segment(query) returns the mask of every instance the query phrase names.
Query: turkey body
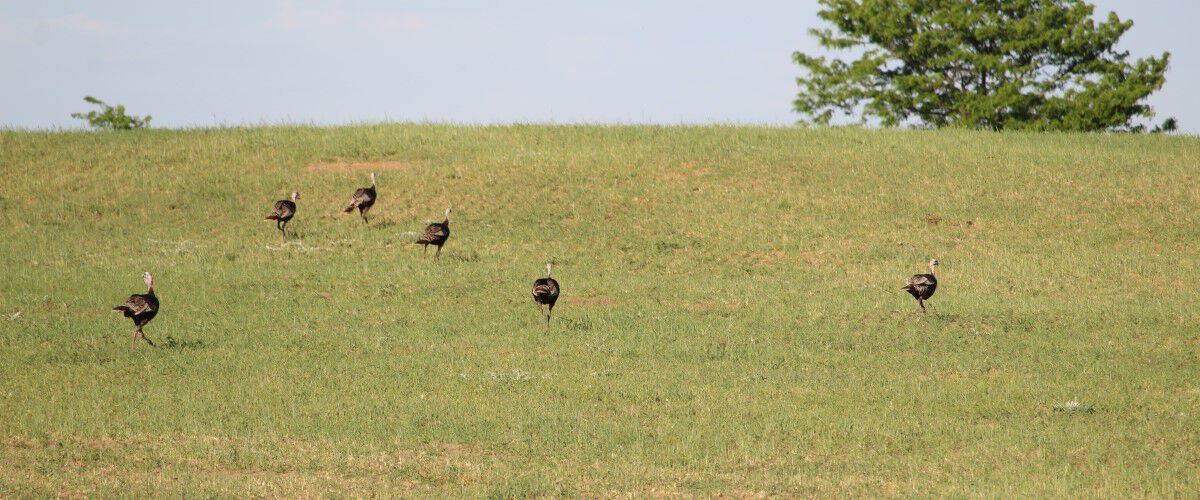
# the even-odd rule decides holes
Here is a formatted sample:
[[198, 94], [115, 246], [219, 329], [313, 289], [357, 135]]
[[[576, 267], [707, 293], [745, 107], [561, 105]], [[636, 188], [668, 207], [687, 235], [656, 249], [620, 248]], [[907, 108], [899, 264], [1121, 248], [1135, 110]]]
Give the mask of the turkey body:
[[370, 173], [371, 183], [370, 187], [359, 188], [353, 193], [351, 202], [344, 210], [345, 213], [351, 213], [357, 208], [364, 223], [368, 223], [367, 213], [373, 206], [377, 197], [375, 175]]
[[151, 321], [158, 313], [160, 303], [154, 291], [152, 278], [149, 273], [145, 273], [145, 279], [149, 288], [146, 294], [133, 294], [122, 304], [113, 308], [113, 311], [121, 312], [125, 318], [131, 318], [135, 326], [131, 343], [131, 347], [135, 346], [137, 338], [140, 337], [145, 340], [153, 347], [154, 343], [144, 334], [143, 327]]
[[432, 223], [427, 226], [422, 235], [415, 243], [423, 245], [426, 253], [429, 245], [433, 245], [437, 247], [435, 258], [440, 260], [440, 252], [443, 246], [450, 236], [449, 220], [451, 209], [447, 208], [445, 212], [445, 218], [443, 222], [439, 223]]
[[535, 303], [538, 304], [539, 310], [542, 310], [543, 306], [548, 306], [546, 317], [547, 324], [549, 323], [553, 309], [560, 295], [560, 288], [559, 284], [552, 276], [552, 265], [548, 263], [547, 268], [548, 277], [538, 279], [533, 283], [532, 292], [532, 296]]
[[284, 240], [287, 241], [287, 235], [286, 226], [292, 219], [296, 213], [297, 209], [296, 201], [298, 200], [298, 193], [293, 192], [291, 199], [287, 200], [280, 200], [276, 201], [271, 214], [267, 216], [264, 220], [272, 220], [276, 221], [277, 228], [283, 235]]
[[934, 274], [918, 274], [910, 278], [903, 289], [908, 292], [915, 298], [920, 301], [928, 300], [933, 296], [937, 288], [937, 280]]
[[923, 315], [926, 311], [924, 302], [932, 297], [936, 291], [938, 283], [936, 276], [936, 267], [939, 263], [937, 259], [932, 259], [929, 263], [930, 274], [916, 274], [908, 279], [906, 284], [902, 289], [908, 292], [917, 300]]

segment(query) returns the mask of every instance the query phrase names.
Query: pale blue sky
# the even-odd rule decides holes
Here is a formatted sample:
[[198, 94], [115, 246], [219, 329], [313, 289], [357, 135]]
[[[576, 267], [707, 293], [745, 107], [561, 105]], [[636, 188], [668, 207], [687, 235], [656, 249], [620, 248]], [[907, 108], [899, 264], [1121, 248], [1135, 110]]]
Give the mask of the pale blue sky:
[[[790, 124], [798, 118], [790, 110], [799, 69], [790, 62], [792, 50], [816, 51], [807, 29], [816, 25], [816, 1], [655, 1], [560, 2], [544, 1], [373, 1], [45, 2], [0, 0], [0, 126], [38, 128], [81, 126], [69, 113], [88, 109], [81, 97], [88, 94], [128, 106], [133, 113], [154, 115], [154, 126], [169, 127], [292, 122], [326, 124], [390, 120], [480, 123], [512, 122], [735, 123]], [[1200, 85], [1200, 28], [1200, 2], [1189, 0], [1098, 0], [1098, 11], [1114, 10], [1136, 23], [1122, 45], [1137, 56], [1169, 50], [1174, 55], [1166, 87], [1150, 101], [1161, 116], [1177, 116], [1185, 132], [1200, 132], [1200, 100], [1191, 95]]]

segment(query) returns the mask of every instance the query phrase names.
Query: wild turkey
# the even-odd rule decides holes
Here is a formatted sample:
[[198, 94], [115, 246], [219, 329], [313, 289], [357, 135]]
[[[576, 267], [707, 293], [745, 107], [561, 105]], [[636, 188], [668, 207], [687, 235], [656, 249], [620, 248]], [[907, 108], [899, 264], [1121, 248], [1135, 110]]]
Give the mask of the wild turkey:
[[297, 208], [296, 203], [299, 199], [299, 192], [292, 192], [290, 200], [279, 200], [274, 204], [272, 213], [263, 220], [276, 220], [277, 229], [281, 231], [285, 242], [287, 238], [286, 226], [296, 213]]
[[366, 214], [376, 201], [376, 186], [375, 173], [370, 174], [371, 183], [370, 187], [360, 188], [355, 191], [352, 197], [350, 204], [344, 209], [344, 213], [351, 213], [356, 207], [359, 211], [360, 215], [365, 225], [368, 221]]
[[121, 305], [115, 307], [111, 310], [122, 312], [124, 317], [132, 318], [135, 326], [131, 341], [131, 348], [136, 347], [136, 340], [140, 337], [153, 347], [154, 343], [144, 335], [142, 329], [157, 313], [159, 309], [159, 301], [156, 296], [153, 287], [153, 278], [150, 272], [143, 272], [143, 278], [148, 290], [146, 294], [133, 294]]
[[935, 274], [935, 267], [940, 263], [935, 257], [929, 263], [930, 274], [917, 274], [908, 279], [906, 286], [902, 288], [918, 300], [923, 315], [927, 312], [923, 302], [932, 297], [936, 290], [937, 286], [937, 280]]
[[547, 263], [546, 267], [547, 271], [547, 277], [535, 280], [532, 291], [533, 300], [538, 304], [539, 312], [543, 311], [543, 305], [548, 306], [548, 310], [546, 313], [546, 321], [549, 326], [553, 308], [560, 294], [560, 288], [558, 282], [552, 278], [552, 263]]
[[427, 226], [422, 236], [415, 243], [424, 245], [424, 253], [427, 253], [427, 249], [429, 245], [434, 245], [438, 248], [435, 254], [435, 259], [440, 260], [440, 252], [442, 247], [450, 235], [449, 220], [452, 209], [448, 207], [445, 211], [445, 220], [440, 223], [432, 223]]

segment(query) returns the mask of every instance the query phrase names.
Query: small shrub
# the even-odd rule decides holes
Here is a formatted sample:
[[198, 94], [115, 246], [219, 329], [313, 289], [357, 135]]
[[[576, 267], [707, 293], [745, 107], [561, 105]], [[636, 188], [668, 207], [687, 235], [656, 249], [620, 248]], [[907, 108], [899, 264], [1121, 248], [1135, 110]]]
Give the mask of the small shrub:
[[84, 100], [89, 103], [99, 106], [101, 110], [85, 113], [71, 113], [73, 118], [87, 120], [92, 128], [99, 130], [128, 130], [149, 128], [149, 124], [152, 117], [148, 115], [141, 117], [126, 115], [124, 105], [111, 106], [97, 98], [87, 95]]

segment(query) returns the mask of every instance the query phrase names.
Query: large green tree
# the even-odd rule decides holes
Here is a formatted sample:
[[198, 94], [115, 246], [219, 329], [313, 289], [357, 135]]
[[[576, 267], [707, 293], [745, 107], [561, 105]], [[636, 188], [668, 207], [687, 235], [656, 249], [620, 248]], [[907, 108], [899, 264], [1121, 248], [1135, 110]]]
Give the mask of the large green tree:
[[[812, 121], [825, 124], [837, 114], [874, 119], [889, 127], [909, 123], [938, 127], [957, 126], [998, 130], [1007, 129], [1089, 131], [1145, 129], [1139, 122], [1155, 114], [1144, 100], [1164, 84], [1170, 53], [1133, 61], [1115, 45], [1133, 23], [1112, 13], [1102, 22], [1093, 21], [1093, 6], [1082, 0], [822, 0], [819, 16], [833, 28], [810, 30], [824, 49], [848, 50], [858, 55], [854, 60], [828, 59], [797, 52], [793, 60], [807, 71], [798, 81], [800, 90], [793, 109]], [[1174, 129], [1174, 120], [1169, 118], [1161, 128]]]

